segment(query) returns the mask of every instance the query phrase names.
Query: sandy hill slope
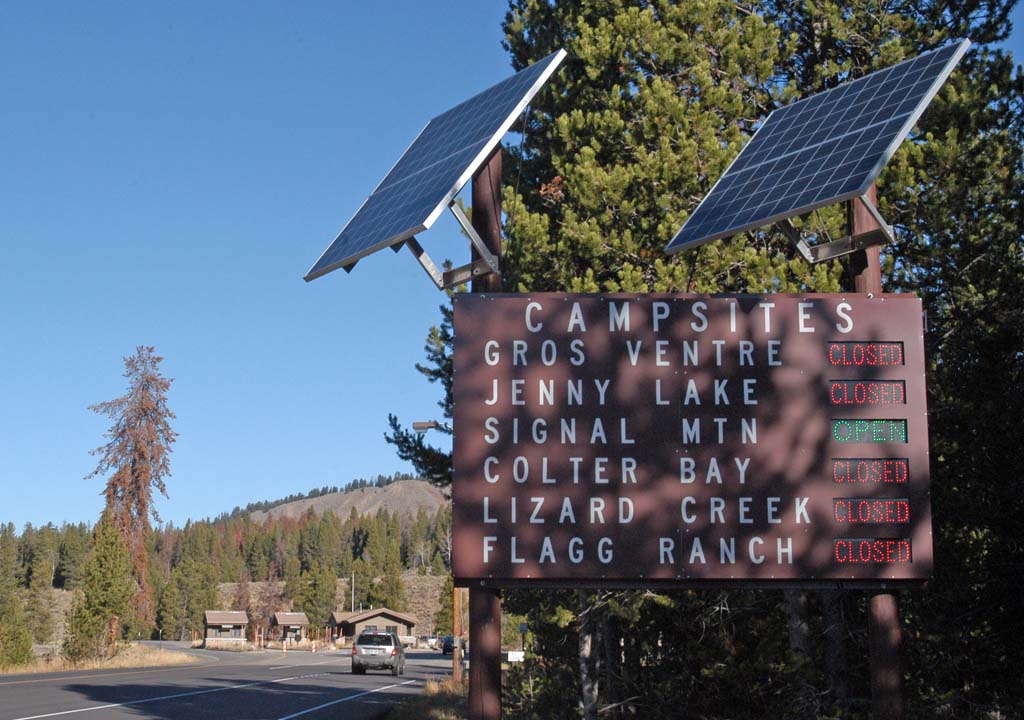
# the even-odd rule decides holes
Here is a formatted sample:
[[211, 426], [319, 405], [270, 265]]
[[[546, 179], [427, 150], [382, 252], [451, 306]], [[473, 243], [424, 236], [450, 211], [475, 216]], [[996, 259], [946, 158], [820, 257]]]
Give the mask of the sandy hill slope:
[[261, 522], [268, 517], [281, 518], [299, 518], [312, 507], [317, 516], [330, 511], [344, 519], [348, 517], [354, 507], [358, 515], [375, 514], [383, 507], [390, 513], [397, 513], [401, 516], [415, 516], [421, 508], [431, 517], [449, 498], [438, 488], [422, 480], [403, 480], [381, 487], [370, 487], [344, 492], [332, 493], [313, 498], [299, 500], [276, 506], [266, 511], [256, 511], [250, 514], [254, 521]]

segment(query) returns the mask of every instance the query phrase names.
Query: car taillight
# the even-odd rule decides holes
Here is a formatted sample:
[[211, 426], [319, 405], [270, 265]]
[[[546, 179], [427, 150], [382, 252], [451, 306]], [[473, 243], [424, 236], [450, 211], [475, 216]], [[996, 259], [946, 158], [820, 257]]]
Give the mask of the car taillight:
[[352, 647], [352, 655], [357, 655], [357, 647], [358, 646], [354, 645]]
[[393, 648], [391, 652], [391, 656], [393, 657], [397, 655], [397, 648]]

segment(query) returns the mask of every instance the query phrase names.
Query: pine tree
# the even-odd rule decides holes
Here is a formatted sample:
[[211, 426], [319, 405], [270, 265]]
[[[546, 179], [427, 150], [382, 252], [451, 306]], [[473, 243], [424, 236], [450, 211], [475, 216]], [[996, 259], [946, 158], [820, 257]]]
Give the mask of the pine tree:
[[[400, 459], [411, 462], [419, 475], [428, 481], [441, 487], [449, 486], [452, 481], [452, 461], [450, 453], [427, 442], [425, 435], [409, 431], [402, 427], [397, 417], [389, 414], [390, 433], [385, 434], [386, 441], [396, 446], [396, 452]], [[450, 421], [452, 417], [452, 344], [454, 336], [452, 307], [443, 304], [440, 308], [442, 319], [440, 325], [430, 328], [424, 349], [427, 357], [428, 364], [416, 364], [416, 370], [432, 383], [441, 383], [442, 397], [438, 404], [445, 419]], [[453, 434], [450, 422], [444, 422], [437, 426], [438, 431], [447, 435]]]
[[334, 611], [336, 606], [336, 596], [337, 578], [332, 569], [315, 561], [309, 571], [303, 574], [300, 593], [296, 599], [296, 609], [305, 612], [312, 627], [322, 627], [327, 624], [330, 613]]
[[336, 575], [341, 573], [343, 549], [341, 523], [338, 517], [332, 512], [325, 512], [320, 518], [318, 526], [318, 538], [321, 550], [322, 564], [330, 568]]
[[324, 549], [321, 542], [320, 533], [320, 524], [317, 520], [312, 508], [302, 518], [302, 526], [299, 533], [299, 543], [298, 550], [302, 571], [308, 571], [315, 563], [324, 565]]
[[354, 577], [355, 596], [354, 594], [355, 606], [353, 609], [368, 608], [375, 605], [373, 602], [373, 587], [376, 580], [376, 577], [366, 561], [361, 558], [357, 558], [353, 563], [352, 570]]
[[29, 585], [25, 605], [25, 614], [28, 626], [34, 640], [38, 643], [47, 643], [54, 631], [53, 611], [51, 593], [51, 579], [53, 575], [52, 566], [47, 558], [36, 562]]
[[289, 557], [285, 564], [284, 583], [284, 595], [294, 600], [300, 596], [302, 588], [301, 567], [301, 563], [298, 557]]
[[199, 561], [191, 557], [186, 557], [171, 573], [170, 584], [174, 586], [170, 599], [177, 601], [175, 606], [171, 606], [168, 600], [167, 614], [168, 618], [181, 623], [181, 629], [196, 632], [202, 632], [205, 611], [220, 606], [217, 590], [217, 570], [208, 563]]
[[18, 595], [18, 578], [20, 574], [17, 557], [18, 543], [13, 524], [0, 524], [0, 669], [28, 662], [32, 656], [32, 637]]
[[89, 532], [84, 522], [76, 525], [66, 525], [62, 528], [58, 556], [58, 562], [56, 570], [55, 585], [66, 590], [74, 590], [79, 578], [80, 568], [89, 551]]
[[68, 617], [63, 650], [66, 657], [75, 662], [91, 658], [112, 656], [128, 622], [136, 589], [131, 559], [120, 532], [110, 515], [105, 513], [95, 529], [93, 551], [83, 566], [81, 581]]
[[373, 586], [371, 602], [374, 606], [383, 606], [395, 610], [405, 610], [405, 590], [401, 575], [402, 567], [400, 552], [400, 531], [398, 526], [397, 517], [393, 516], [390, 520], [385, 521], [386, 535], [386, 543], [384, 547], [384, 555], [380, 570], [380, 578]]
[[13, 523], [0, 523], [0, 601], [13, 601], [16, 597], [21, 574], [18, 562], [18, 540]]
[[27, 626], [24, 613], [17, 604], [0, 605], [0, 669], [24, 664], [32, 660], [32, 634]]
[[54, 579], [54, 569], [59, 557], [60, 538], [56, 529], [51, 523], [35, 529], [31, 523], [27, 523], [18, 542], [18, 554], [21, 567], [22, 582], [26, 587], [37, 581], [36, 575], [42, 574], [38, 581], [52, 587]]
[[439, 609], [434, 620], [435, 630], [438, 635], [449, 635], [453, 633], [453, 622], [454, 618], [453, 607], [454, 584], [451, 575], [447, 575], [440, 591], [438, 599]]
[[432, 531], [433, 543], [437, 549], [444, 566], [451, 567], [452, 527], [452, 506], [450, 502], [442, 506], [437, 512], [433, 521]]
[[448, 571], [440, 552], [435, 552], [431, 561], [430, 568], [430, 575], [439, 576], [444, 574]]
[[187, 639], [188, 622], [187, 617], [187, 610], [178, 591], [178, 584], [173, 578], [165, 584], [158, 596], [156, 619], [158, 637], [165, 639], [175, 639], [182, 640]]
[[504, 201], [508, 212], [505, 287], [515, 290], [745, 292], [837, 291], [840, 267], [810, 267], [783, 242], [764, 233], [712, 244], [684, 256], [666, 257], [662, 249], [746, 141], [755, 124], [776, 102], [773, 80], [779, 32], [768, 20], [731, 2], [716, 0], [678, 4], [645, 2], [572, 2], [552, 4], [523, 0], [511, 2], [505, 23], [506, 44], [518, 69], [562, 47], [570, 54], [551, 89], [534, 99], [522, 149], [512, 151], [521, 165], [519, 194], [507, 186]]
[[425, 574], [431, 561], [430, 520], [426, 512], [421, 508], [407, 528], [403, 545], [407, 567], [416, 568], [420, 574]]
[[108, 442], [94, 451], [100, 458], [96, 468], [87, 478], [108, 476], [104, 493], [107, 513], [122, 535], [131, 555], [139, 590], [135, 598], [135, 606], [139, 619], [146, 625], [153, 620], [153, 605], [146, 567], [148, 558], [145, 548], [145, 539], [150, 529], [150, 517], [159, 522], [159, 516], [152, 501], [153, 489], [168, 497], [164, 478], [170, 474], [170, 453], [177, 436], [169, 423], [175, 416], [168, 406], [166, 397], [172, 381], [161, 374], [159, 366], [163, 358], [156, 355], [153, 347], [138, 346], [134, 355], [124, 358], [125, 369], [124, 376], [128, 381], [128, 391], [124, 396], [92, 406], [93, 411], [111, 418], [113, 423], [106, 435]]

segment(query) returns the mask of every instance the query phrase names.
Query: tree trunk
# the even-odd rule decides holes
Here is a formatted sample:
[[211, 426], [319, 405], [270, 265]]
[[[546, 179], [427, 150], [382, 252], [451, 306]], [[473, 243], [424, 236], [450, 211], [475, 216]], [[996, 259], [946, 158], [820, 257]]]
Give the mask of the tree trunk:
[[848, 674], [844, 642], [846, 633], [846, 625], [843, 607], [845, 594], [842, 590], [822, 592], [823, 615], [825, 624], [824, 631], [826, 640], [825, 647], [825, 668], [829, 680], [831, 701], [837, 709], [845, 709], [849, 697]]
[[608, 715], [609, 720], [617, 720], [622, 717], [622, 709], [620, 704], [623, 698], [621, 679], [621, 653], [620, 642], [621, 636], [618, 619], [607, 613], [602, 620], [602, 631], [604, 663], [604, 673], [605, 693], [608, 705], [613, 708]]
[[582, 720], [597, 720], [598, 692], [598, 680], [594, 671], [594, 620], [591, 614], [590, 600], [591, 594], [584, 591], [579, 591], [579, 634], [578, 652], [579, 660]]
[[121, 625], [120, 618], [115, 615], [110, 620], [108, 626], [108, 632], [106, 654], [108, 659], [113, 657], [116, 652], [117, 641], [120, 634]]
[[[637, 697], [644, 698], [646, 694], [646, 688], [644, 684], [644, 675], [641, 668], [641, 653], [638, 646], [637, 635], [633, 632], [622, 632], [622, 656], [623, 662], [620, 667], [621, 694], [625, 698]], [[634, 714], [638, 712], [643, 713], [645, 700], [641, 699], [635, 703], [630, 703], [630, 711]]]
[[796, 655], [805, 660], [809, 660], [811, 656], [810, 648], [809, 629], [807, 621], [807, 594], [803, 590], [787, 589], [784, 593], [790, 649]]
[[[808, 597], [805, 591], [789, 589], [784, 592], [790, 648], [792, 652], [805, 666], [812, 661], [810, 634], [807, 618]], [[816, 688], [801, 677], [798, 691], [799, 705], [790, 709], [791, 717], [812, 720], [816, 717], [818, 704]]]

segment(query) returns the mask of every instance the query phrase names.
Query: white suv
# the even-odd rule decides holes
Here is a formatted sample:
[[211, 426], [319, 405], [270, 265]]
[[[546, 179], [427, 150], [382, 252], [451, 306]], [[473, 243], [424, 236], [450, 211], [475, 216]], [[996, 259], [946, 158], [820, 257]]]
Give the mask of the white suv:
[[379, 669], [390, 669], [393, 675], [397, 676], [403, 674], [405, 669], [405, 649], [395, 633], [383, 631], [365, 631], [358, 636], [352, 647], [352, 673], [357, 674], [364, 674], [368, 668]]

